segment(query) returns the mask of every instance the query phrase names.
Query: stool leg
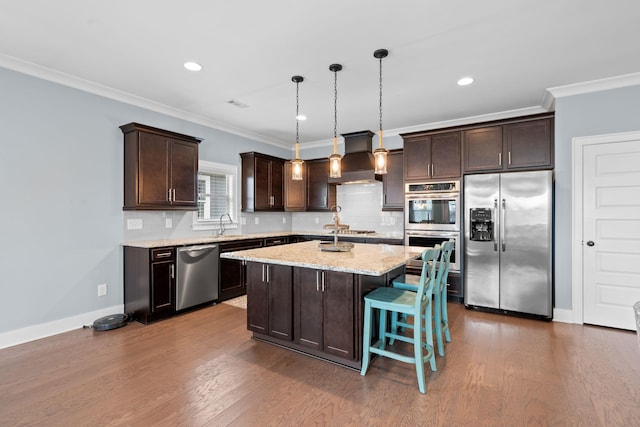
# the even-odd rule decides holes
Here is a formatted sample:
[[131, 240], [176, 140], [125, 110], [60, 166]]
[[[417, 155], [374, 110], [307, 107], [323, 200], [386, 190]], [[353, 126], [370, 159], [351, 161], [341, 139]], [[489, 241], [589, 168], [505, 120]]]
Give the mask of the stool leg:
[[444, 357], [444, 345], [442, 335], [442, 327], [441, 296], [441, 292], [435, 295], [434, 301], [434, 305], [433, 309], [434, 313], [434, 319], [436, 339], [438, 348], [438, 352], [441, 357]]
[[379, 332], [379, 341], [378, 349], [384, 349], [386, 345], [387, 333], [386, 334], [387, 328], [386, 330], [387, 322], [387, 310], [383, 309], [380, 309]]
[[446, 342], [451, 342], [450, 330], [449, 329], [448, 320], [447, 299], [446, 288], [444, 292], [442, 295], [442, 300], [441, 304], [442, 312], [442, 322], [443, 328], [445, 335]]
[[[397, 334], [398, 333], [397, 320], [398, 313], [396, 312], [391, 312], [391, 331], [389, 331], [393, 334]], [[389, 341], [389, 345], [393, 345], [396, 339], [392, 336]]]
[[431, 317], [432, 316], [431, 309], [431, 304], [426, 308], [425, 319], [425, 331], [427, 348], [428, 352], [430, 348], [431, 354], [430, 363], [431, 369], [434, 373], [437, 369], [436, 366], [435, 353], [435, 349], [433, 341], [433, 331]]
[[[417, 322], [417, 324], [414, 323], [414, 354], [417, 377], [418, 381], [418, 385], [420, 393], [424, 394], [426, 393], [425, 376], [425, 371], [423, 353], [423, 345], [421, 325], [422, 321], [420, 316], [415, 316], [414, 322]], [[428, 321], [430, 322], [430, 318]]]
[[370, 353], [369, 349], [371, 345], [371, 310], [372, 312], [371, 304], [365, 300], [364, 322], [363, 341], [363, 351], [361, 373], [364, 377], [367, 371], [370, 359]]

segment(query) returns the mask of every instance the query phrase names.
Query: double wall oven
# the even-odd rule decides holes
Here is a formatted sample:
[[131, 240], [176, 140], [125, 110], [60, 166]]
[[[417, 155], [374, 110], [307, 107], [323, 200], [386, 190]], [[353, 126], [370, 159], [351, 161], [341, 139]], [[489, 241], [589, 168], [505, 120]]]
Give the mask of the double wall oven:
[[[461, 206], [460, 189], [460, 180], [447, 181], [414, 183], [405, 183], [405, 245], [424, 247], [432, 247], [452, 238], [455, 242], [455, 249], [451, 256], [451, 262], [450, 271], [460, 272], [461, 264], [461, 252], [456, 249], [459, 249], [461, 224], [460, 215]], [[408, 267], [420, 268], [422, 262], [415, 260], [408, 263]]]

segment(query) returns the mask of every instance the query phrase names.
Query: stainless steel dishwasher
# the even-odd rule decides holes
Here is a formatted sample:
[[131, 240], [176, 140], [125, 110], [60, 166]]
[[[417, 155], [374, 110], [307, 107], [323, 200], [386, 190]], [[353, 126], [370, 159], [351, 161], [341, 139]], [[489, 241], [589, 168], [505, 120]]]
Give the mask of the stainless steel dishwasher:
[[177, 248], [177, 272], [176, 295], [176, 310], [181, 310], [201, 304], [214, 301], [218, 298], [218, 276], [219, 254], [219, 245], [215, 244], [201, 245]]

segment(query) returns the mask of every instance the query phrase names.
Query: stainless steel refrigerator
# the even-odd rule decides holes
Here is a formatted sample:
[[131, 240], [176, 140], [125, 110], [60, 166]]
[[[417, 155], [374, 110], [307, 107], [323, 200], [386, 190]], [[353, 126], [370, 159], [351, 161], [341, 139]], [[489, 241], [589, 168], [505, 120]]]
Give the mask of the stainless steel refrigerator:
[[548, 318], [552, 318], [552, 239], [553, 207], [552, 203], [553, 183], [552, 171], [536, 171], [473, 175], [467, 175], [464, 180], [465, 228], [464, 299], [465, 305], [500, 310], [498, 311], [524, 313]]

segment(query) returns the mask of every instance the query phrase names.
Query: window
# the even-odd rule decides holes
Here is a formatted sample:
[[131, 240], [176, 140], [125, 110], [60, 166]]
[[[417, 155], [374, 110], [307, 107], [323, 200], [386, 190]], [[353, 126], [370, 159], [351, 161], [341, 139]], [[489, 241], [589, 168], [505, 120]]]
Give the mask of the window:
[[228, 213], [231, 217], [233, 221], [232, 223], [226, 215], [223, 219], [226, 228], [237, 228], [237, 193], [236, 189], [237, 185], [237, 167], [233, 166], [204, 161], [199, 161], [198, 180], [198, 210], [194, 215], [193, 229], [198, 230], [215, 229], [219, 227], [221, 215]]

